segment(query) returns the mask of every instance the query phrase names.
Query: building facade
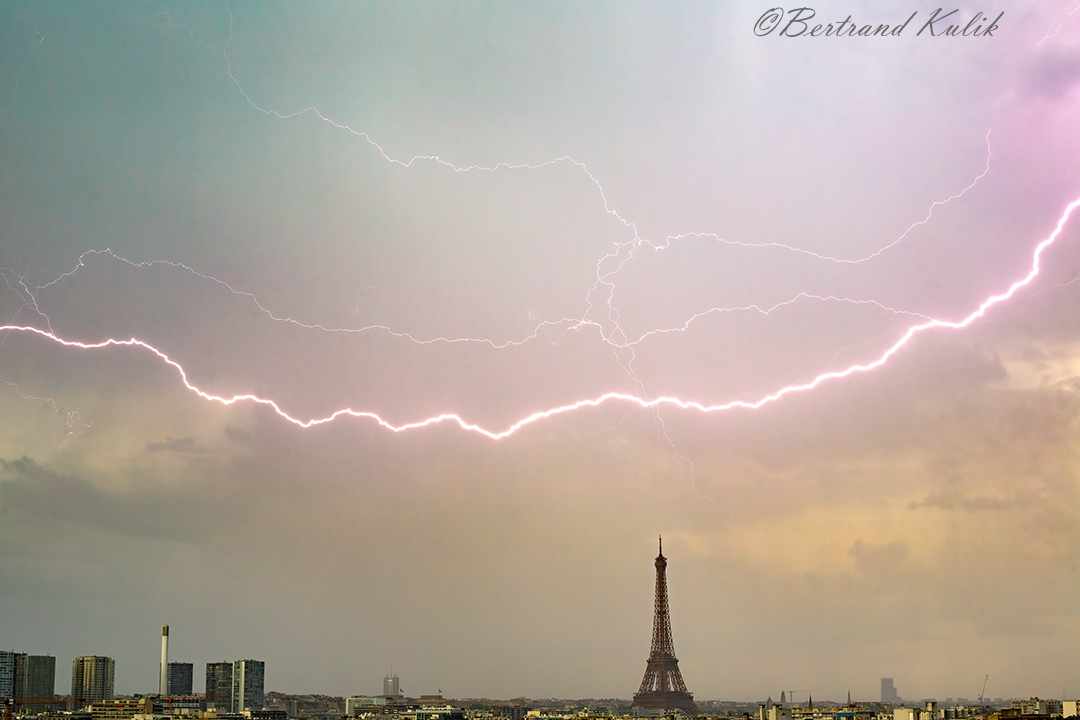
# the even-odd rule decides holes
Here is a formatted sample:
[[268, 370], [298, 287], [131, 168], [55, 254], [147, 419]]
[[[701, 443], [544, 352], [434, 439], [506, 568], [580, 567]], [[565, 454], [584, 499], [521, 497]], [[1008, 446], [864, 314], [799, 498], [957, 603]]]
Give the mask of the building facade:
[[400, 696], [400, 685], [398, 676], [393, 674], [389, 674], [383, 677], [383, 691], [382, 696], [387, 698], [392, 697], [396, 698]]
[[0, 651], [0, 699], [14, 698], [16, 679], [16, 661], [20, 654], [13, 651]]
[[442, 705], [434, 705], [418, 708], [415, 711], [416, 720], [464, 720], [464, 709], [444, 704]]
[[759, 709], [759, 720], [793, 720], [792, 708], [781, 705], [762, 705]]
[[[14, 698], [51, 697], [55, 695], [55, 657], [31, 655], [9, 651], [0, 651], [0, 699]], [[23, 710], [37, 712], [45, 708], [44, 704], [35, 706], [22, 705]]]
[[16, 676], [15, 697], [50, 697], [55, 695], [55, 657], [46, 655], [20, 655], [16, 661]]
[[[55, 696], [55, 657], [51, 656], [29, 655], [19, 655], [16, 661], [16, 675], [15, 698], [45, 698]], [[48, 705], [44, 703], [21, 704], [22, 711], [36, 713], [46, 710]]]
[[265, 663], [261, 661], [247, 659], [234, 661], [232, 671], [232, 712], [242, 712], [248, 710], [263, 710], [264, 688], [264, 677]]
[[206, 663], [206, 678], [205, 691], [207, 703], [220, 710], [231, 711], [232, 705], [232, 676], [233, 662], [228, 662]]
[[129, 720], [136, 715], [143, 715], [154, 714], [153, 698], [142, 698], [140, 699], [116, 700], [92, 703], [90, 707], [91, 720]]
[[170, 696], [190, 696], [193, 692], [193, 663], [169, 662], [168, 666], [166, 695]]
[[73, 700], [94, 702], [111, 701], [114, 695], [114, 684], [115, 664], [113, 659], [105, 656], [84, 656], [73, 659], [72, 673], [71, 696]]
[[371, 712], [378, 706], [386, 706], [386, 698], [381, 697], [361, 696], [346, 697], [345, 704], [345, 713], [347, 717], [355, 717], [360, 714]]

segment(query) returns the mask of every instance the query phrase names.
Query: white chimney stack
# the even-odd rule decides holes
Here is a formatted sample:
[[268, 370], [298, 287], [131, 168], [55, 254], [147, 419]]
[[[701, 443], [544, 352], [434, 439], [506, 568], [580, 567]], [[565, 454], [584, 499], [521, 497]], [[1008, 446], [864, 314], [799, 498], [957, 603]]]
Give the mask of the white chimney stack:
[[159, 694], [163, 697], [167, 696], [169, 691], [168, 686], [168, 656], [169, 626], [165, 624], [162, 629], [161, 663], [160, 676]]

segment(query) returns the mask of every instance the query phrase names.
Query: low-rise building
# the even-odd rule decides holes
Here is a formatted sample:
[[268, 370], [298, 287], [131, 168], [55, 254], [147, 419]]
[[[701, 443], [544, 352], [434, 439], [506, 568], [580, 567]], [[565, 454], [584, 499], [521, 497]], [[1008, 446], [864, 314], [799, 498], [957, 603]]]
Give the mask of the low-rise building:
[[154, 698], [140, 698], [138, 699], [101, 701], [92, 703], [90, 709], [92, 720], [130, 720], [136, 715], [154, 714]]
[[438, 705], [430, 704], [419, 707], [415, 710], [415, 720], [464, 720], [464, 709], [452, 706], [448, 704]]
[[362, 696], [346, 697], [345, 704], [345, 715], [348, 717], [356, 717], [363, 713], [368, 713], [373, 711], [379, 706], [385, 706], [387, 702], [386, 697]]

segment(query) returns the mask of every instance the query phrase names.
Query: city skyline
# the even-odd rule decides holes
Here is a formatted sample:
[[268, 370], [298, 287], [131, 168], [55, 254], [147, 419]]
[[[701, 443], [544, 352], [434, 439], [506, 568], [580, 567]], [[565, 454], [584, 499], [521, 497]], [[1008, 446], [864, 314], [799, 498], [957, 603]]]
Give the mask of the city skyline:
[[[399, 697], [404, 700], [443, 698], [441, 687], [437, 693], [420, 693], [410, 698], [399, 690], [399, 675], [393, 673], [382, 676], [382, 693], [283, 693], [278, 689], [263, 690], [265, 662], [249, 660], [204, 663], [207, 681], [201, 689], [193, 686], [193, 663], [169, 661], [170, 696], [213, 695], [214, 706], [232, 708], [226, 712], [239, 712], [236, 708], [241, 705], [252, 710], [263, 695], [270, 693], [299, 696], [328, 695], [343, 699], [354, 698], [369, 700]], [[49, 692], [55, 670], [55, 657], [32, 655], [10, 651], [0, 651], [0, 697], [72, 697], [71, 692]], [[919, 708], [929, 701], [944, 705], [973, 706], [1033, 700], [1038, 696], [1023, 694], [1016, 697], [984, 696], [988, 675], [977, 698], [961, 696], [901, 698], [892, 678], [880, 677], [880, 698], [852, 697], [850, 689], [844, 701], [819, 695], [818, 702], [826, 705], [885, 704]], [[72, 692], [81, 697], [106, 696], [115, 676], [115, 661], [105, 656], [84, 656], [73, 659]], [[780, 690], [778, 705], [782, 707], [805, 707], [813, 702], [813, 690], [797, 690], [788, 698], [786, 690]], [[766, 697], [725, 697], [704, 699], [703, 702], [770, 703], [774, 700], [771, 693]], [[657, 560], [658, 586], [667, 584], [660, 561], [666, 569], [666, 560], [661, 551]], [[520, 696], [513, 698], [488, 698], [497, 701], [519, 700], [542, 701], [545, 697], [531, 698]], [[120, 693], [121, 696], [156, 697], [158, 692]], [[630, 706], [638, 703], [617, 695], [612, 698]], [[250, 664], [254, 669], [245, 683], [244, 672]], [[244, 702], [242, 694], [255, 695], [254, 702]], [[170, 691], [176, 684], [183, 684], [178, 693]], [[662, 637], [663, 613], [658, 606]], [[652, 668], [651, 663], [646, 675], [647, 681]], [[649, 686], [654, 688], [659, 684], [654, 681]], [[657, 628], [654, 617], [654, 639]], [[583, 698], [561, 698], [572, 701]], [[76, 692], [76, 685], [84, 690]], [[476, 699], [466, 697], [450, 699]]]
[[116, 694], [156, 692], [166, 671], [159, 632], [169, 624], [169, 656], [191, 664], [195, 692], [214, 663], [232, 698], [236, 658], [265, 662], [264, 691], [375, 694], [389, 669], [407, 697], [632, 697], [641, 684], [654, 609], [656, 536], [663, 534], [679, 673], [696, 700], [778, 697], [778, 687], [810, 689], [823, 699], [878, 698], [887, 677], [902, 698], [952, 697], [1004, 697], [1080, 695], [1080, 465], [1080, 13], [1072, 0], [947, 8], [826, 2], [805, 9], [743, 3], [324, 2], [105, 0], [91, 5], [34, 0], [0, 9], [0, 646], [68, 661], [91, 654], [114, 660]]
[[[254, 662], [256, 673], [249, 686], [257, 689], [262, 681], [265, 665], [262, 661], [239, 660], [235, 661], [204, 663], [207, 680], [203, 687], [196, 688], [192, 682], [194, 663], [169, 662], [170, 691], [177, 683], [185, 685], [179, 691], [168, 693], [176, 696], [214, 694], [218, 705], [233, 708], [242, 701], [234, 696], [238, 688], [245, 683], [242, 679], [234, 681], [234, 670]], [[71, 692], [50, 692], [48, 688], [55, 672], [55, 657], [31, 655], [9, 651], [0, 651], [0, 699], [7, 697], [71, 697]], [[950, 703], [964, 706], [1025, 700], [1030, 696], [1024, 695], [1010, 698], [983, 696], [985, 685], [976, 699], [963, 696], [900, 698], [892, 678], [880, 678], [880, 698], [852, 697], [849, 689], [845, 701], [819, 695], [818, 702], [828, 705], [873, 704], [877, 703], [918, 708], [928, 701]], [[110, 657], [99, 656], [84, 656], [73, 659], [73, 691], [77, 682], [80, 687], [100, 686], [101, 691], [90, 691], [89, 695], [106, 695], [109, 682], [115, 678], [115, 664]], [[442, 690], [409, 698], [396, 689], [400, 681], [396, 673], [382, 676], [382, 693], [341, 693], [328, 695], [345, 699], [350, 697], [368, 700], [400, 696], [403, 700], [442, 697]], [[780, 690], [779, 706], [798, 707], [812, 703], [813, 690], [792, 691], [792, 697], [788, 699], [786, 690]], [[767, 698], [732, 697], [708, 698], [702, 702], [773, 702], [771, 693]], [[282, 693], [278, 689], [256, 693], [260, 696], [269, 693], [303, 696], [323, 694], [306, 692]], [[103, 677], [81, 680], [89, 668], [91, 674], [102, 668], [106, 671]], [[156, 697], [158, 693], [141, 691], [133, 693], [118, 693], [125, 696]], [[534, 701], [546, 698], [496, 698], [491, 700], [504, 701], [519, 699]], [[211, 679], [220, 674], [218, 667], [228, 670], [219, 682]], [[609, 698], [625, 703], [631, 704], [630, 697]], [[25, 663], [16, 672], [14, 660], [21, 660]], [[795, 692], [806, 696], [806, 700], [794, 699]], [[569, 701], [582, 698], [563, 698]], [[469, 697], [448, 699], [474, 699]]]

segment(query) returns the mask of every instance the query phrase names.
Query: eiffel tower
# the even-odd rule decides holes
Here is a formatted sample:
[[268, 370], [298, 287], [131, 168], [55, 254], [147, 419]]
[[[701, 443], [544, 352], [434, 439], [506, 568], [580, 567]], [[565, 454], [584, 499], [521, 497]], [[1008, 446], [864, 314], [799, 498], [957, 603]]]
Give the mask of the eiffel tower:
[[678, 667], [678, 661], [674, 652], [670, 622], [666, 578], [667, 559], [662, 555], [662, 538], [660, 538], [660, 551], [655, 561], [656, 576], [654, 618], [651, 649], [644, 677], [638, 692], [634, 696], [632, 707], [669, 710], [680, 710], [691, 716], [697, 716], [699, 711], [685, 685]]

